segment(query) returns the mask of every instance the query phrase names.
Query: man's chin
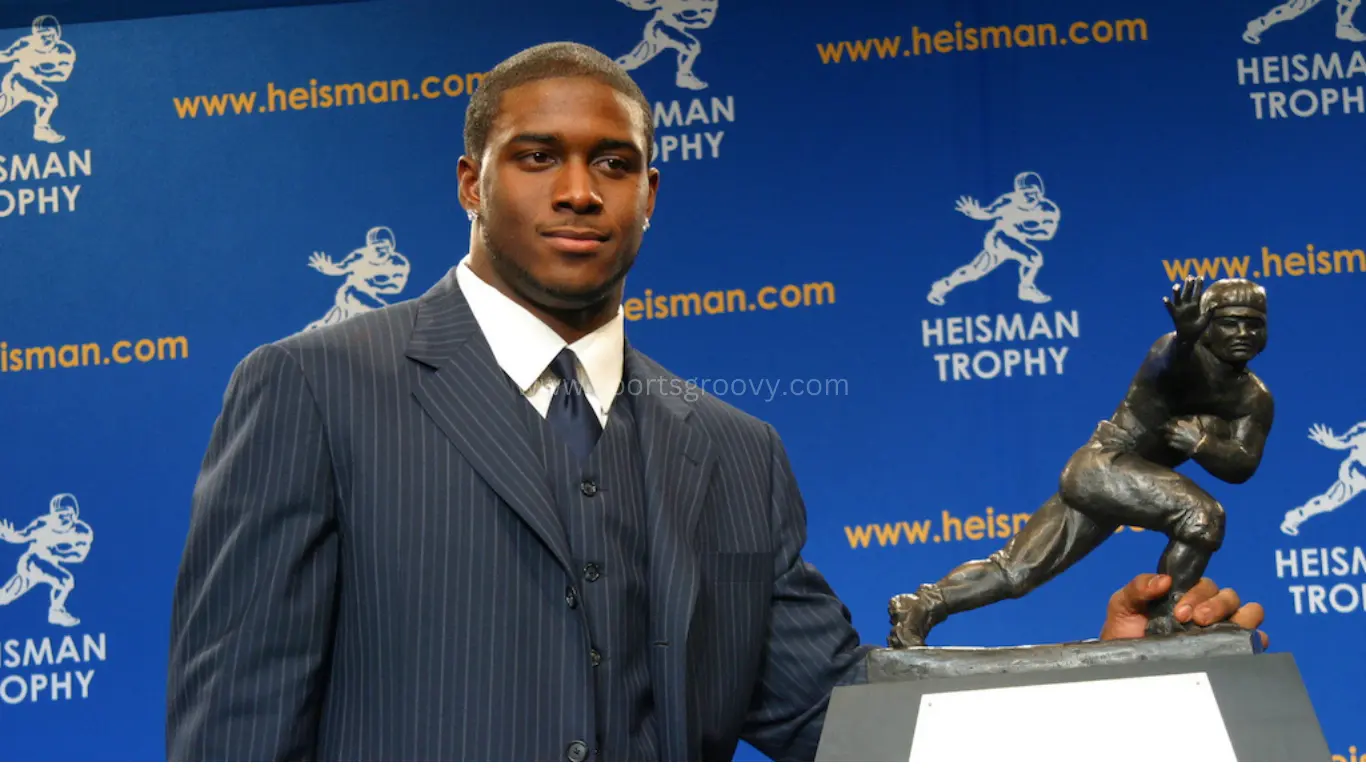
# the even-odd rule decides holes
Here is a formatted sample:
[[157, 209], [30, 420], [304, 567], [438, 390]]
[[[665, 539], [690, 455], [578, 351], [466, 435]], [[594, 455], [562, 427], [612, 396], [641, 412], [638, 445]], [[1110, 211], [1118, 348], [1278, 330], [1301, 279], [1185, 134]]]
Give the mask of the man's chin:
[[615, 269], [602, 269], [600, 264], [583, 264], [583, 269], [551, 270], [549, 274], [529, 275], [537, 293], [548, 305], [564, 309], [576, 309], [593, 307], [609, 299], [625, 275], [625, 270]]
[[564, 310], [584, 310], [593, 308], [601, 305], [611, 297], [611, 287], [599, 286], [587, 288], [577, 286], [543, 287], [537, 292], [543, 304], [547, 307]]
[[567, 310], [587, 309], [601, 304], [611, 296], [613, 286], [601, 280], [560, 280], [540, 278], [529, 275], [523, 286], [526, 294], [540, 304], [548, 308]]

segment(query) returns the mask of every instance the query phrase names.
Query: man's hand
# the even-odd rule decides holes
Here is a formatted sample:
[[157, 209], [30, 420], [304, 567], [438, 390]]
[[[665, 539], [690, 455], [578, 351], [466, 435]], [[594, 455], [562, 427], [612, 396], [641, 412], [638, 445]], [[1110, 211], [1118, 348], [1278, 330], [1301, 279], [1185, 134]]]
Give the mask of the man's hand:
[[[1170, 590], [1171, 578], [1164, 575], [1142, 574], [1112, 596], [1107, 607], [1107, 616], [1100, 635], [1100, 640], [1135, 639], [1144, 637], [1147, 624], [1145, 610], [1149, 604], [1161, 599]], [[1246, 629], [1253, 630], [1258, 628], [1264, 619], [1264, 609], [1257, 603], [1242, 605], [1239, 596], [1230, 588], [1219, 589], [1211, 579], [1204, 578], [1181, 599], [1175, 610], [1175, 620], [1182, 622], [1194, 620], [1198, 626], [1207, 626], [1223, 621], [1231, 621]], [[1264, 649], [1270, 643], [1265, 632], [1258, 630]]]

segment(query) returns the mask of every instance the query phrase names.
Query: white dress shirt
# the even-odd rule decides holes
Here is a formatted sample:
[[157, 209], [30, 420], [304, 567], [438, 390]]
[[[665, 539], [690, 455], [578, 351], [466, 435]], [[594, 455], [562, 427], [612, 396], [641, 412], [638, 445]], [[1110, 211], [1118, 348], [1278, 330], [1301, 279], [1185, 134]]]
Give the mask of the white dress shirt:
[[[498, 363], [542, 416], [546, 415], [554, 391], [560, 382], [547, 368], [566, 343], [558, 334], [527, 310], [477, 276], [470, 267], [468, 254], [457, 267], [457, 282]], [[568, 346], [577, 356], [577, 373], [588, 401], [604, 426], [622, 380], [624, 355], [624, 315], [620, 308], [609, 322]]]

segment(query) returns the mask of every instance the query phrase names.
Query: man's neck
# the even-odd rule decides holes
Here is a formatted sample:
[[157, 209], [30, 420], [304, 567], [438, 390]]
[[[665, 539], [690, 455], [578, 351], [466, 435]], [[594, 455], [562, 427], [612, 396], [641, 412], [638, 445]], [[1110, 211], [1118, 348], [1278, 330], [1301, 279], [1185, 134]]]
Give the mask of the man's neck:
[[501, 278], [493, 267], [491, 259], [485, 256], [470, 259], [469, 266], [475, 275], [536, 317], [564, 340], [566, 344], [572, 344], [608, 323], [615, 317], [620, 301], [619, 295], [615, 292], [598, 302], [586, 307], [567, 309], [547, 307], [533, 302], [517, 292]]
[[522, 303], [528, 310], [560, 336], [568, 344], [572, 344], [607, 324], [614, 317], [617, 304], [609, 299], [598, 306], [575, 310], [555, 310]]

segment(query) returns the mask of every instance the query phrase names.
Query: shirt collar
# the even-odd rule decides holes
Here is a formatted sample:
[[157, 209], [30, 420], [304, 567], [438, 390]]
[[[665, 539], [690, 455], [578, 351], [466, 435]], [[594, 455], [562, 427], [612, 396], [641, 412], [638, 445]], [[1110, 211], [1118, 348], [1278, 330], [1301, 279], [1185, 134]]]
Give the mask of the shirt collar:
[[[566, 344], [558, 334], [523, 307], [477, 276], [469, 266], [469, 256], [465, 255], [457, 267], [457, 281], [500, 366], [525, 394], [529, 394], [538, 381], [546, 375], [549, 365]], [[603, 414], [608, 412], [622, 380], [624, 355], [624, 315], [619, 307], [617, 312], [609, 322], [569, 345], [578, 358], [584, 386], [596, 396]]]

